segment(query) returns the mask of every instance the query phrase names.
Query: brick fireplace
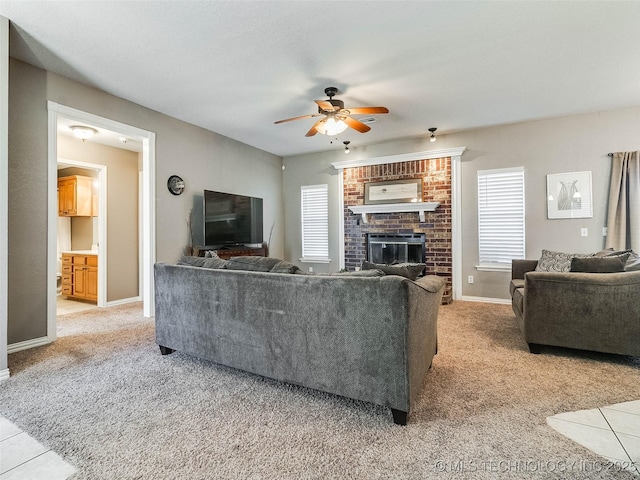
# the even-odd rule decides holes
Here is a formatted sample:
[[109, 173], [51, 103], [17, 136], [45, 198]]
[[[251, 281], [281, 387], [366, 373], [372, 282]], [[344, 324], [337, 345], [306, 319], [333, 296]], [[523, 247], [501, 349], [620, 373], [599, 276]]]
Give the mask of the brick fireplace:
[[[388, 235], [425, 234], [424, 251], [427, 273], [446, 277], [447, 283], [444, 294], [444, 301], [449, 302], [452, 294], [452, 221], [451, 198], [451, 157], [446, 157], [349, 168], [343, 169], [344, 203], [345, 267], [349, 270], [353, 270], [368, 259], [367, 248], [367, 234]], [[421, 221], [417, 212], [397, 213], [377, 213], [368, 215], [368, 224], [362, 221], [361, 215], [352, 213], [347, 207], [364, 204], [365, 183], [372, 182], [422, 178], [422, 202], [437, 202], [441, 204], [433, 211], [424, 213], [424, 222]]]

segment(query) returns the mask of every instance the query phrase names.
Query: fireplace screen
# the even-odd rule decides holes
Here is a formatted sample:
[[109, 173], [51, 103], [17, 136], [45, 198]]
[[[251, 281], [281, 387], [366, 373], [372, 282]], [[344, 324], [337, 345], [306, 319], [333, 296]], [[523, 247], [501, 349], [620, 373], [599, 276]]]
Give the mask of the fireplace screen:
[[393, 235], [381, 234], [367, 234], [367, 258], [369, 262], [381, 264], [406, 263], [425, 263], [425, 234], [397, 234]]

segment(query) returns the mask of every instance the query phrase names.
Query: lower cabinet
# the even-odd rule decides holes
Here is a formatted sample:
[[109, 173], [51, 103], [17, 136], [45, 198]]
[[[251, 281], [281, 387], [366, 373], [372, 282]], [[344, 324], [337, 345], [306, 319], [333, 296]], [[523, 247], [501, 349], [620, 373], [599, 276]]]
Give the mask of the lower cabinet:
[[69, 297], [82, 299], [97, 302], [98, 291], [98, 259], [97, 255], [85, 254], [70, 254], [62, 254], [62, 294]]

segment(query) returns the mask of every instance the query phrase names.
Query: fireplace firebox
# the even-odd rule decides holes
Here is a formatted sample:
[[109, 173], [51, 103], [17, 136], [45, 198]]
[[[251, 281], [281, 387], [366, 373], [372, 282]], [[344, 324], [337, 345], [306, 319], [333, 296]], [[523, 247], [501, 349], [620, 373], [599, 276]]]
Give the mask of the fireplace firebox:
[[369, 262], [381, 264], [406, 263], [425, 263], [425, 233], [397, 234], [373, 234], [371, 233], [367, 235], [367, 258]]

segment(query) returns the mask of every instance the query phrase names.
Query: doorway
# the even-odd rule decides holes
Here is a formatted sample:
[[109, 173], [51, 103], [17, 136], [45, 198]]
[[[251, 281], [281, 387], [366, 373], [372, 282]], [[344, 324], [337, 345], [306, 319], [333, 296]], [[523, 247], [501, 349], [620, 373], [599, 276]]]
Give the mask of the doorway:
[[[106, 303], [108, 270], [105, 256], [107, 251], [106, 209], [107, 205], [106, 198], [107, 166], [62, 158], [57, 159], [58, 178], [68, 178], [78, 176], [90, 182], [90, 191], [84, 194], [90, 193], [90, 211], [84, 212], [84, 216], [75, 217], [61, 215], [59, 206], [55, 236], [57, 240], [56, 265], [56, 316], [84, 311], [99, 307], [104, 307]], [[76, 258], [70, 254], [77, 252], [96, 254], [90, 258], [98, 261], [97, 298], [94, 298], [95, 302], [73, 296], [73, 271], [74, 266], [62, 261]], [[60, 189], [58, 189], [58, 204], [60, 204]]]
[[[138, 128], [58, 104], [54, 102], [48, 102], [49, 128], [48, 169], [49, 173], [48, 196], [49, 200], [48, 249], [48, 297], [47, 320], [47, 342], [56, 340], [56, 304], [57, 288], [56, 265], [57, 241], [55, 233], [57, 229], [57, 193], [58, 143], [57, 134], [58, 118], [70, 119], [88, 125], [118, 133], [129, 138], [142, 142], [141, 166], [142, 184], [140, 199], [141, 218], [139, 235], [141, 242], [140, 263], [139, 267], [141, 288], [139, 295], [143, 303], [143, 313], [145, 317], [153, 317], [153, 265], [155, 261], [155, 195], [155, 134]], [[105, 263], [101, 271], [106, 272], [106, 247], [104, 238], [98, 245], [98, 261]], [[105, 294], [104, 307], [123, 302], [108, 302]], [[99, 283], [106, 285], [106, 278]], [[106, 236], [106, 221], [103, 230]]]

